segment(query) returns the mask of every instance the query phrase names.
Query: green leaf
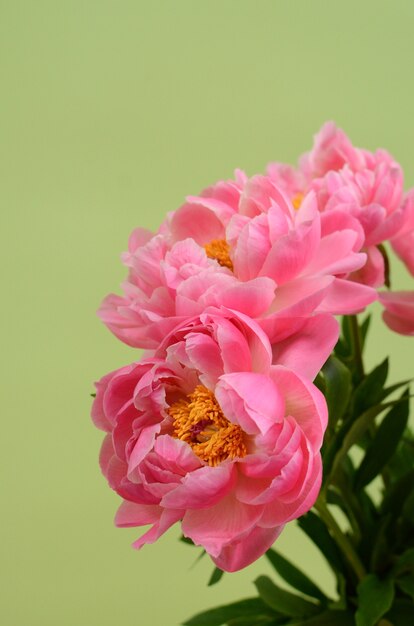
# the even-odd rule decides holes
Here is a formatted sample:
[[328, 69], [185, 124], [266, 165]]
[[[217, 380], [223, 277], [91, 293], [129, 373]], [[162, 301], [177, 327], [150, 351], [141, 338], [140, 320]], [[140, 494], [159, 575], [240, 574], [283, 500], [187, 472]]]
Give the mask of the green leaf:
[[221, 626], [233, 619], [250, 616], [251, 618], [268, 617], [275, 617], [275, 615], [263, 601], [259, 598], [249, 598], [240, 601], [214, 608], [198, 614], [183, 623], [183, 626]]
[[398, 558], [393, 569], [393, 574], [396, 575], [407, 572], [411, 572], [414, 573], [414, 548], [409, 548]]
[[[376, 417], [382, 412], [395, 403], [392, 402], [372, 407], [363, 413], [348, 427], [349, 422], [345, 422], [337, 437], [337, 440], [342, 442], [332, 461], [332, 466], [328, 476], [326, 476], [326, 482], [330, 482], [330, 480], [334, 478], [336, 473], [351, 447], [359, 441]], [[327, 455], [330, 454], [328, 450]]]
[[299, 526], [308, 536], [319, 549], [331, 568], [337, 573], [346, 574], [346, 568], [340, 551], [320, 517], [311, 511], [299, 518], [298, 522]]
[[392, 580], [388, 579], [380, 580], [375, 574], [369, 574], [360, 582], [357, 589], [358, 597], [358, 608], [355, 615], [356, 621], [356, 626], [375, 626], [382, 616], [384, 616], [390, 609], [392, 605], [394, 597], [394, 586]]
[[224, 571], [219, 568], [215, 567], [211, 576], [208, 583], [208, 586], [211, 586], [219, 582], [224, 574]]
[[390, 611], [385, 616], [388, 621], [394, 626], [411, 626], [414, 622], [414, 603], [410, 600], [396, 600]]
[[327, 610], [309, 619], [292, 622], [289, 623], [290, 626], [355, 626], [353, 614], [347, 611], [333, 610]]
[[399, 389], [410, 384], [412, 381], [412, 379], [407, 379], [405, 380], [400, 382], [384, 388], [382, 393], [381, 400], [385, 399], [387, 397]]
[[414, 469], [401, 476], [396, 482], [395, 482], [388, 487], [383, 501], [381, 507], [381, 514], [390, 512], [394, 518], [399, 516], [403, 508], [405, 503], [414, 487]]
[[351, 373], [349, 369], [336, 357], [331, 355], [325, 364], [322, 370], [325, 380], [325, 393], [330, 419], [330, 426], [334, 426], [336, 422], [342, 418], [346, 410], [352, 390]]
[[365, 346], [368, 331], [371, 323], [372, 317], [369, 313], [360, 326], [361, 348], [363, 350]]
[[412, 522], [414, 522], [414, 489], [407, 497], [404, 504], [402, 512], [403, 516], [404, 517], [408, 520]]
[[324, 604], [330, 601], [320, 589], [308, 576], [273, 549], [269, 549], [266, 553], [266, 556], [274, 568], [285, 581], [294, 588], [306, 595], [320, 600]]
[[287, 620], [286, 616], [274, 619], [274, 617], [268, 616], [263, 616], [255, 618], [250, 616], [245, 616], [233, 619], [232, 619], [227, 622], [228, 626], [277, 626], [286, 624]]
[[355, 475], [354, 486], [357, 491], [362, 489], [374, 479], [381, 471], [395, 452], [406, 427], [409, 414], [409, 407], [407, 393], [404, 394], [406, 399], [392, 408], [387, 414], [381, 423]]
[[259, 576], [255, 581], [255, 585], [262, 600], [271, 608], [286, 616], [293, 617], [306, 617], [320, 611], [320, 607], [308, 601], [301, 597], [284, 590], [277, 586], [271, 579], [266, 576]]
[[408, 595], [414, 600], [414, 573], [406, 574], [396, 580], [396, 583], [401, 590]]
[[358, 416], [367, 409], [376, 405], [380, 402], [384, 387], [388, 374], [388, 357], [384, 361], [365, 377], [356, 389], [354, 393], [353, 402], [353, 412], [354, 416]]

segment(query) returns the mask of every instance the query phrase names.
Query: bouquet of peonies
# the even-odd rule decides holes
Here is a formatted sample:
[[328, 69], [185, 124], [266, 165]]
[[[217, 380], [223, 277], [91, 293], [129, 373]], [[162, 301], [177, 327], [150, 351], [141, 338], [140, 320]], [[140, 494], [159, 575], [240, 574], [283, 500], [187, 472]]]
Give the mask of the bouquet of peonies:
[[[414, 292], [391, 291], [386, 241], [414, 275], [414, 190], [404, 195], [402, 169], [385, 150], [371, 152], [354, 147], [345, 134], [332, 123], [326, 123], [317, 135], [312, 150], [301, 157], [297, 169], [281, 163], [269, 164], [266, 175], [248, 176], [236, 170], [234, 180], [220, 181], [166, 216], [156, 235], [140, 228], [132, 232], [123, 261], [129, 270], [121, 295], [110, 294], [103, 302], [98, 315], [118, 339], [133, 347], [146, 349], [143, 358], [104, 376], [97, 384], [92, 414], [95, 425], [106, 432], [99, 463], [110, 485], [123, 499], [115, 518], [118, 527], [152, 525], [134, 544], [135, 549], [157, 540], [173, 524], [180, 523], [184, 540], [202, 547], [216, 564], [209, 585], [217, 582], [224, 571], [233, 573], [265, 554], [292, 592], [264, 576], [255, 580], [258, 596], [199, 614], [185, 623], [192, 626], [251, 626], [268, 625], [408, 626], [414, 622], [414, 440], [408, 429], [409, 380], [387, 386], [387, 360], [367, 374], [362, 361], [370, 317], [360, 323], [356, 316], [377, 299], [383, 305], [383, 321], [395, 332], [414, 336]], [[298, 518], [300, 527], [322, 552], [337, 579], [337, 597], [329, 598], [313, 581], [271, 547], [287, 523]], [[378, 475], [381, 481], [376, 498], [366, 489]], [[341, 333], [336, 316], [343, 316]], [[357, 463], [354, 447], [361, 449]]]

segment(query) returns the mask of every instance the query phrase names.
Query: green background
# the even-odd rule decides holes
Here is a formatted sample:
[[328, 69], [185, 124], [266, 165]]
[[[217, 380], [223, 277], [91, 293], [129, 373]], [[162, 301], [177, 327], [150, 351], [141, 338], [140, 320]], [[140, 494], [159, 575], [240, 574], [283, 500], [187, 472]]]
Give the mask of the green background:
[[[178, 207], [184, 198], [241, 166], [250, 174], [262, 171], [269, 160], [296, 161], [297, 155], [310, 147], [312, 136], [326, 119], [335, 119], [359, 146], [388, 148], [404, 166], [407, 186], [414, 185], [414, 86], [412, 68], [414, 3], [399, 1], [221, 1], [31, 0], [0, 0], [0, 171], [2, 279], [2, 401], [1, 596], [0, 623], [9, 626], [174, 626], [198, 610], [254, 593], [252, 579], [269, 569], [264, 561], [224, 579], [217, 587], [205, 588], [212, 566], [207, 557], [193, 567], [198, 551], [178, 542], [178, 528], [138, 553], [129, 547], [139, 531], [114, 529], [112, 521], [118, 502], [99, 473], [97, 458], [102, 434], [92, 427], [89, 417], [92, 383], [103, 374], [134, 359], [134, 351], [115, 340], [94, 315], [105, 293], [116, 291], [125, 274], [118, 255], [125, 249], [129, 232], [137, 225], [156, 228], [166, 211]], [[413, 375], [412, 340], [399, 337], [382, 327], [378, 313], [368, 350], [370, 364], [391, 353], [393, 377]], [[325, 565], [292, 525], [281, 537], [277, 546], [330, 589], [331, 583]], [[397, 265], [395, 286], [410, 288], [410, 277]]]

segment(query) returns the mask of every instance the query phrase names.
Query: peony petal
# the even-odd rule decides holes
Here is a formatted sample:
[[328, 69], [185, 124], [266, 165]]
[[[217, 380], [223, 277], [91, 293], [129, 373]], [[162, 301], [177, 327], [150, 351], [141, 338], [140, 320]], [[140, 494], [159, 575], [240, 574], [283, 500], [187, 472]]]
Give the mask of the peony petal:
[[273, 344], [273, 363], [283, 365], [293, 370], [299, 374], [313, 380], [316, 376], [331, 353], [339, 337], [339, 326], [337, 321], [330, 315], [318, 315], [309, 319], [304, 323], [299, 332], [282, 341]]
[[328, 415], [326, 401], [322, 393], [309, 380], [282, 366], [272, 366], [270, 374], [276, 384], [283, 392], [286, 404], [286, 414], [292, 416], [302, 429], [306, 437], [311, 444], [314, 451], [318, 451], [322, 443], [324, 433], [327, 425]]
[[366, 306], [377, 300], [378, 296], [376, 290], [371, 287], [343, 279], [335, 278], [328, 289], [322, 302], [316, 309], [318, 313], [326, 312], [338, 315], [347, 315], [359, 313], [364, 310]]
[[251, 531], [259, 521], [263, 511], [263, 507], [254, 507], [239, 503], [232, 492], [214, 506], [205, 509], [187, 510], [183, 518], [182, 525], [183, 534], [191, 539], [197, 545], [201, 545], [214, 558], [218, 557], [223, 547], [240, 538]]
[[270, 378], [262, 374], [246, 372], [240, 372], [231, 374], [225, 374], [220, 378], [215, 391], [215, 395], [226, 417], [232, 422], [238, 424], [248, 434], [266, 433], [275, 423], [282, 421], [285, 407], [282, 395]]
[[228, 493], [234, 489], [236, 478], [236, 470], [234, 464], [230, 463], [222, 463], [216, 467], [204, 466], [186, 475], [180, 485], [166, 495], [161, 501], [161, 505], [167, 508], [177, 508], [189, 510], [197, 509], [201, 509], [205, 510], [221, 501]]
[[224, 239], [225, 235], [224, 227], [222, 223], [215, 213], [205, 206], [198, 203], [186, 203], [173, 214], [171, 222], [171, 233], [174, 241], [190, 238], [194, 239], [198, 244], [202, 246], [215, 239]]
[[214, 563], [223, 571], [234, 572], [242, 569], [246, 567], [262, 556], [273, 544], [284, 528], [282, 525], [274, 528], [263, 528], [256, 526], [238, 542], [233, 542], [223, 548], [217, 556], [213, 558]]

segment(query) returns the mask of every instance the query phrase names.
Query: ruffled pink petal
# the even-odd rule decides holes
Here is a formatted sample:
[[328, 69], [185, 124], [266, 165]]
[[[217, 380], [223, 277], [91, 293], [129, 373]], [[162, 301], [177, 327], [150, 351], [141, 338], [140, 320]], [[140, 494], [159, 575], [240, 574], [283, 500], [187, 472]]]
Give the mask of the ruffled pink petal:
[[358, 233], [352, 230], [344, 230], [332, 233], [322, 238], [315, 256], [306, 268], [306, 274], [342, 274], [357, 270], [365, 264], [366, 260], [366, 255], [362, 253], [357, 253], [353, 252], [358, 237]]
[[119, 371], [117, 370], [109, 373], [103, 377], [99, 381], [95, 383], [96, 395], [92, 405], [91, 414], [92, 419], [96, 427], [107, 432], [111, 432], [113, 425], [113, 420], [108, 418], [105, 413], [103, 403], [108, 384], [117, 373]]
[[284, 340], [273, 344], [273, 363], [282, 365], [293, 370], [299, 374], [313, 380], [331, 353], [339, 337], [339, 327], [338, 323], [332, 315], [318, 315], [307, 320], [298, 332]]
[[331, 209], [333, 210], [326, 211], [321, 214], [321, 232], [322, 238], [335, 232], [340, 232], [346, 230], [353, 230], [357, 235], [354, 246], [354, 251], [359, 251], [364, 244], [365, 236], [364, 232], [360, 223], [353, 215], [346, 211], [338, 209]]
[[161, 435], [157, 437], [154, 446], [154, 450], [162, 464], [176, 474], [184, 475], [203, 466], [200, 460], [194, 453], [189, 445], [185, 442], [167, 435]]
[[231, 543], [223, 548], [217, 556], [213, 558], [214, 563], [221, 569], [228, 572], [234, 572], [243, 569], [252, 563], [265, 553], [273, 544], [284, 528], [282, 525], [274, 528], [262, 528], [258, 526], [254, 528], [239, 541]]
[[156, 434], [160, 431], [160, 424], [156, 424], [145, 428], [141, 431], [133, 448], [128, 463], [128, 474], [131, 474], [152, 448], [154, 444]]
[[283, 191], [275, 186], [269, 177], [257, 175], [249, 179], [246, 183], [240, 199], [239, 210], [240, 214], [253, 217], [263, 212], [267, 212], [271, 206], [276, 206], [289, 217], [293, 218], [294, 212], [293, 208], [287, 197]]
[[183, 534], [191, 539], [197, 545], [201, 545], [213, 558], [217, 558], [224, 547], [251, 531], [259, 521], [263, 512], [263, 506], [255, 507], [239, 503], [233, 493], [229, 493], [225, 498], [215, 505], [206, 509], [187, 510], [183, 518], [182, 525]]
[[327, 425], [328, 415], [326, 401], [322, 393], [309, 380], [282, 366], [272, 366], [270, 374], [275, 383], [283, 392], [286, 404], [286, 414], [294, 417], [295, 421], [299, 424], [312, 446], [314, 451], [319, 450], [322, 443], [324, 433]]
[[159, 521], [162, 511], [162, 507], [155, 505], [143, 505], [128, 501], [123, 501], [118, 510], [115, 517], [115, 525], [118, 527], [132, 527], [150, 524]]
[[161, 505], [168, 508], [177, 508], [189, 510], [201, 509], [205, 510], [210, 507], [214, 506], [224, 498], [233, 490], [235, 485], [237, 472], [233, 463], [222, 463], [215, 467], [205, 466], [187, 474], [183, 479], [180, 485], [166, 495], [161, 501]]
[[270, 378], [262, 374], [243, 372], [226, 374], [221, 377], [215, 390], [215, 395], [225, 415], [230, 421], [239, 425], [248, 434], [266, 433], [276, 422], [282, 421], [285, 407], [282, 395], [278, 390]]
[[397, 292], [387, 292], [378, 294], [381, 303], [384, 307], [383, 318], [384, 322], [395, 332], [405, 335], [414, 336], [414, 291], [399, 291]]
[[144, 544], [151, 544], [158, 540], [170, 527], [182, 518], [184, 512], [170, 509], [163, 509], [158, 521], [142, 536], [131, 545], [136, 549], [140, 549]]
[[274, 298], [276, 286], [275, 282], [271, 279], [267, 277], [259, 277], [244, 283], [233, 284], [221, 293], [221, 304], [229, 309], [233, 309], [254, 318], [264, 315], [269, 308]]
[[322, 463], [320, 454], [317, 454], [308, 466], [308, 470], [300, 497], [291, 501], [285, 500], [282, 498], [274, 501], [266, 506], [260, 524], [261, 526], [271, 528], [280, 524], [285, 524], [289, 521], [296, 519], [311, 509], [317, 498], [320, 490], [322, 478]]
[[139, 227], [134, 229], [131, 233], [128, 240], [128, 251], [130, 254], [134, 254], [138, 248], [145, 245], [154, 237], [154, 233], [147, 229]]
[[350, 166], [353, 170], [358, 170], [363, 168], [365, 164], [363, 153], [354, 147], [345, 133], [332, 122], [326, 122], [314, 138], [314, 144], [310, 153], [306, 155], [306, 159], [302, 158], [301, 163], [301, 168], [306, 176], [318, 177], [322, 176], [330, 170], [339, 170], [346, 164]]
[[352, 273], [349, 277], [350, 280], [372, 287], [377, 288], [383, 286], [385, 281], [385, 273], [384, 258], [379, 249], [375, 246], [370, 246], [365, 251], [367, 256], [367, 260], [364, 266], [357, 271]]
[[335, 278], [326, 293], [322, 303], [317, 308], [317, 313], [327, 312], [336, 315], [345, 315], [354, 314], [362, 311], [370, 304], [378, 299], [376, 290], [371, 287], [348, 280]]
[[279, 286], [297, 277], [311, 261], [316, 253], [320, 242], [320, 224], [319, 215], [311, 222], [306, 222], [300, 225], [294, 230], [274, 243], [261, 270], [261, 275], [271, 277]]
[[[221, 307], [220, 314], [225, 315], [231, 320], [233, 325], [237, 328], [241, 334], [240, 338], [243, 343], [246, 342], [250, 353], [249, 361], [251, 370], [262, 373], [267, 371], [271, 364], [272, 354], [271, 347], [267, 336], [258, 323], [258, 322], [241, 312]], [[226, 356], [230, 358], [229, 349], [229, 344], [222, 343], [222, 338], [226, 336], [217, 333], [216, 336], [221, 348], [223, 355], [226, 351]], [[227, 372], [234, 371], [242, 371], [240, 364], [232, 369], [230, 365], [231, 361], [226, 361]], [[206, 324], [210, 316], [208, 311], [199, 318]], [[222, 327], [217, 322], [217, 328]]]
[[316, 277], [308, 277], [298, 278], [278, 287], [275, 293], [275, 297], [271, 307], [266, 317], [270, 317], [274, 314], [280, 314], [281, 317], [309, 317], [310, 315], [324, 299], [329, 287], [336, 280], [331, 276], [320, 276]]
[[189, 238], [193, 239], [201, 246], [215, 239], [224, 239], [225, 233], [223, 224], [213, 211], [198, 203], [186, 203], [173, 214], [171, 221], [171, 233], [174, 241], [178, 241]]

